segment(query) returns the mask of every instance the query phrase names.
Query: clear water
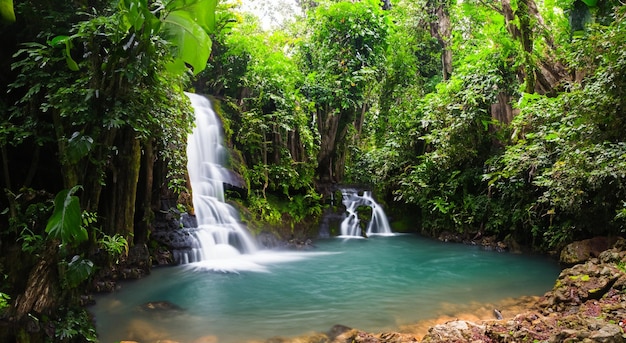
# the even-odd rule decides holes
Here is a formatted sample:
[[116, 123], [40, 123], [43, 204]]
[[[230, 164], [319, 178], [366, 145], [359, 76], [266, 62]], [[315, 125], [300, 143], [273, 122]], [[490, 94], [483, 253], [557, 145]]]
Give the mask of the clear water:
[[[312, 252], [292, 253], [271, 252], [261, 263], [265, 268], [237, 273], [219, 273], [196, 269], [191, 265], [156, 269], [148, 278], [123, 284], [121, 291], [99, 297], [93, 310], [102, 342], [113, 342], [131, 338], [142, 341], [153, 339], [170, 339], [182, 342], [191, 342], [199, 338], [226, 343], [265, 339], [276, 336], [295, 336], [310, 332], [326, 332], [336, 323], [373, 332], [396, 329], [400, 326], [433, 317], [445, 303], [467, 304], [471, 302], [495, 302], [504, 298], [542, 294], [551, 288], [560, 270], [557, 264], [543, 257], [518, 255], [485, 251], [475, 247], [457, 244], [446, 244], [411, 235], [398, 235], [391, 237], [374, 237], [367, 239], [329, 239], [316, 242], [316, 248]], [[147, 312], [140, 309], [142, 304], [151, 301], [167, 301], [178, 305], [183, 310], [172, 312]]]

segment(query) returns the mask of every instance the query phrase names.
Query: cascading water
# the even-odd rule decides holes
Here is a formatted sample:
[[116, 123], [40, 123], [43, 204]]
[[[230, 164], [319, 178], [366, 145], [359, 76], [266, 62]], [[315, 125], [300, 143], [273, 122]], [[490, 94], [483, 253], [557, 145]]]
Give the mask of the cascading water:
[[188, 172], [192, 188], [193, 202], [198, 225], [198, 229], [191, 232], [199, 244], [189, 254], [181, 259], [180, 263], [189, 263], [219, 259], [227, 259], [255, 252], [257, 248], [256, 244], [245, 228], [241, 226], [237, 218], [237, 211], [224, 200], [224, 183], [231, 183], [231, 173], [222, 165], [227, 156], [227, 151], [223, 144], [222, 126], [208, 99], [197, 94], [187, 93], [195, 113], [195, 127], [188, 139], [187, 151], [188, 161]]
[[361, 237], [362, 233], [358, 216], [357, 209], [361, 206], [369, 206], [372, 210], [372, 216], [366, 230], [366, 236], [371, 236], [375, 235], [388, 236], [394, 235], [390, 227], [386, 214], [382, 208], [373, 198], [370, 191], [364, 191], [361, 196], [358, 190], [354, 189], [342, 189], [342, 202], [346, 208], [347, 215], [341, 224], [341, 237]]

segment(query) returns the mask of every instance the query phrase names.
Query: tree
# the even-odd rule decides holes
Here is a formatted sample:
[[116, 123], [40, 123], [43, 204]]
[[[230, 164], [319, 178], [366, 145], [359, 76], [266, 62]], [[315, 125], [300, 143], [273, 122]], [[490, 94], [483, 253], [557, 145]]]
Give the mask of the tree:
[[[10, 86], [12, 98], [2, 99], [11, 105], [10, 110], [1, 114], [4, 129], [0, 132], [6, 201], [9, 205], [8, 229], [2, 231], [2, 236], [16, 243], [15, 253], [42, 257], [37, 261], [25, 260], [14, 267], [29, 276], [27, 281], [14, 280], [16, 287], [10, 291], [18, 294], [15, 320], [19, 323], [49, 314], [52, 321], [61, 303], [72, 307], [78, 303], [77, 290], [90, 275], [90, 258], [102, 247], [114, 251], [128, 243], [144, 243], [153, 207], [153, 188], [159, 193], [165, 178], [155, 180], [155, 163], [168, 164], [172, 188], [184, 189], [185, 158], [182, 154], [192, 122], [187, 100], [182, 92], [190, 65], [192, 73], [198, 73], [205, 67], [210, 51], [209, 33], [213, 26], [216, 0], [173, 0], [162, 6], [145, 0], [127, 0], [112, 8], [104, 1], [97, 3], [100, 7], [84, 8], [79, 15], [70, 4], [24, 4], [18, 8], [18, 15], [31, 15], [35, 18], [54, 18], [60, 20], [50, 25], [28, 26], [23, 29], [36, 31], [37, 42], [27, 42], [15, 53], [12, 68], [17, 72]], [[35, 185], [44, 190], [41, 194], [57, 193], [54, 212], [46, 228], [44, 216], [52, 207], [39, 195], [36, 215], [28, 211], [36, 205], [23, 202], [24, 194], [39, 193], [20, 187], [43, 177], [48, 179]], [[24, 175], [15, 167], [20, 161], [20, 154], [30, 149], [47, 153], [40, 159], [34, 159], [32, 171]], [[51, 8], [64, 10], [61, 16], [48, 15]], [[134, 231], [142, 225], [143, 231]]]
[[317, 173], [321, 182], [340, 182], [343, 177], [347, 148], [354, 136], [360, 133], [366, 113], [371, 105], [371, 92], [384, 67], [389, 23], [386, 12], [381, 9], [379, 1], [346, 2], [342, 1], [325, 7], [318, 7], [311, 15], [309, 21], [312, 30], [308, 38], [304, 40], [299, 50], [301, 67], [306, 76], [303, 92], [315, 105], [315, 119], [320, 137], [320, 146]]

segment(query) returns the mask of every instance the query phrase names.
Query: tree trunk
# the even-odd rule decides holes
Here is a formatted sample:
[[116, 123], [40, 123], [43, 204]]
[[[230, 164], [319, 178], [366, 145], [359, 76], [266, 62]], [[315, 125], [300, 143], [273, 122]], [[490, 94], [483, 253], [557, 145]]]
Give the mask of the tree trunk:
[[[556, 48], [553, 39], [548, 30], [545, 29], [545, 23], [537, 8], [536, 3], [532, 0], [519, 0], [517, 11], [512, 9], [510, 0], [501, 0], [503, 13], [505, 20], [507, 29], [513, 38], [521, 42], [523, 52], [524, 66], [518, 77], [526, 83], [525, 92], [530, 93], [536, 92], [540, 94], [545, 94], [554, 92], [554, 88], [558, 86], [562, 81], [570, 78], [566, 68], [561, 62], [555, 60], [551, 57], [552, 53], [539, 57], [539, 61], [537, 65], [533, 60], [534, 46], [534, 36], [542, 36], [551, 52], [555, 52]], [[515, 22], [516, 16], [519, 21], [519, 28]]]
[[443, 80], [448, 80], [452, 73], [452, 53], [450, 49], [451, 24], [450, 17], [448, 10], [448, 5], [446, 1], [439, 0], [434, 3], [429, 2], [429, 13], [438, 19], [434, 22], [430, 23], [430, 34], [437, 39], [441, 47], [442, 74]]
[[318, 155], [318, 174], [322, 182], [336, 182], [334, 175], [334, 170], [333, 166], [336, 155], [337, 135], [341, 118], [341, 112], [335, 112], [327, 108], [322, 110], [318, 110], [318, 129], [321, 137], [320, 148]]
[[15, 303], [15, 317], [18, 322], [27, 320], [29, 314], [42, 315], [51, 315], [54, 310], [60, 305], [59, 290], [55, 287], [59, 285], [57, 264], [58, 242], [50, 240], [46, 243], [46, 248], [42, 253], [41, 257], [29, 273], [28, 279], [24, 293], [17, 297]]
[[145, 243], [147, 241], [150, 224], [154, 218], [154, 214], [152, 206], [153, 200], [154, 172], [155, 156], [152, 141], [148, 141], [144, 146], [144, 153], [142, 166], [143, 173], [141, 189], [138, 189], [138, 197], [137, 202], [140, 207], [138, 209], [138, 220], [135, 226], [134, 237], [134, 243], [137, 244]]
[[75, 166], [68, 160], [67, 151], [67, 139], [65, 133], [64, 126], [60, 114], [56, 111], [52, 111], [52, 116], [57, 143], [59, 159], [61, 165], [64, 184], [64, 188], [69, 189], [77, 185], [78, 185], [78, 177]]
[[498, 102], [491, 105], [491, 116], [496, 120], [502, 123], [506, 124], [510, 124], [512, 122], [514, 115], [520, 110], [514, 110], [511, 104], [512, 102], [511, 96], [504, 93], [498, 93], [497, 98]]
[[132, 128], [126, 127], [120, 132], [116, 146], [119, 148], [118, 153], [113, 159], [112, 164], [112, 179], [110, 185], [111, 198], [109, 203], [105, 205], [109, 208], [103, 213], [108, 213], [108, 226], [106, 230], [108, 235], [121, 234], [131, 243], [134, 232], [134, 221], [136, 197], [140, 166], [141, 162], [141, 147], [140, 142]]

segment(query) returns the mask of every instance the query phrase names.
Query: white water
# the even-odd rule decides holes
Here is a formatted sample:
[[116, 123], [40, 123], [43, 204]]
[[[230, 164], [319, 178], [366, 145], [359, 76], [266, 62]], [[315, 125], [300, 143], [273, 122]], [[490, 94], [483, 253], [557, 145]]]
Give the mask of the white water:
[[389, 236], [394, 235], [390, 227], [386, 214], [382, 208], [373, 198], [370, 191], [364, 191], [362, 196], [356, 189], [342, 189], [342, 202], [346, 208], [347, 215], [341, 224], [341, 237], [351, 237], [355, 238], [362, 237], [362, 231], [360, 225], [360, 220], [358, 217], [357, 209], [362, 206], [367, 206], [372, 208], [372, 216], [366, 230], [366, 236], [380, 235], [381, 236]]
[[231, 174], [224, 166], [227, 156], [227, 150], [224, 146], [221, 122], [213, 110], [210, 101], [205, 97], [190, 93], [186, 93], [190, 99], [195, 113], [195, 127], [192, 133], [188, 138], [187, 153], [188, 159], [188, 172], [191, 184], [195, 213], [198, 224], [198, 229], [192, 232], [199, 244], [191, 253], [184, 257], [182, 263], [191, 263], [200, 268], [223, 271], [256, 269], [258, 266], [247, 257], [241, 256], [255, 253], [258, 249], [256, 243], [250, 235], [245, 227], [241, 225], [238, 219], [238, 213], [235, 208], [225, 202], [224, 193], [224, 183], [231, 183]]

